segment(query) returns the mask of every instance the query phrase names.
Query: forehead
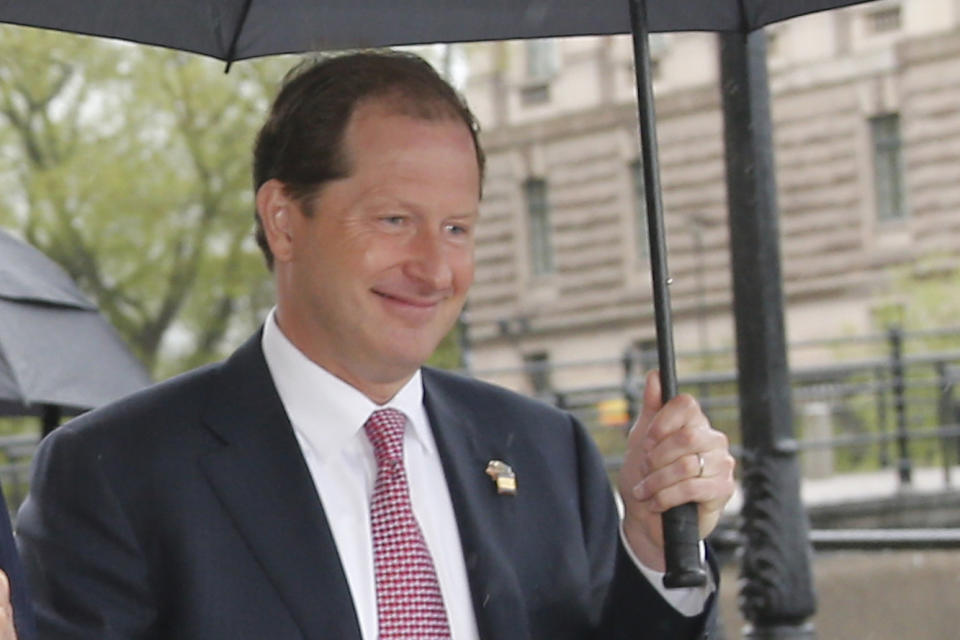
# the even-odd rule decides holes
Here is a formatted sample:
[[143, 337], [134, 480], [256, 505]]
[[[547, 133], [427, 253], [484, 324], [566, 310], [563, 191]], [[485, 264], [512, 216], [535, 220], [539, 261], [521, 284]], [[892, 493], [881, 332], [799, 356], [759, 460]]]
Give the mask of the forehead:
[[463, 214], [476, 212], [480, 195], [480, 174], [472, 142], [467, 126], [455, 119], [427, 120], [410, 117], [375, 104], [358, 109], [351, 120], [344, 136], [343, 150], [349, 171], [346, 177], [329, 185], [325, 192], [367, 203], [390, 201], [429, 211]]
[[372, 109], [381, 111], [386, 114], [402, 115], [417, 119], [428, 120], [446, 120], [463, 121], [467, 125], [464, 115], [459, 108], [441, 95], [419, 94], [413, 89], [398, 85], [361, 98], [356, 102], [353, 108], [353, 113], [365, 109]]
[[[422, 112], [412, 112], [406, 109], [398, 109], [395, 101], [369, 100], [361, 103], [353, 110], [344, 132], [343, 147], [347, 160], [353, 163], [365, 156], [391, 149], [397, 151], [416, 148], [428, 142], [447, 147], [452, 151], [476, 154], [471, 129], [456, 115], [447, 111], [437, 111], [425, 117]], [[369, 149], [376, 150], [369, 153], [363, 153]]]

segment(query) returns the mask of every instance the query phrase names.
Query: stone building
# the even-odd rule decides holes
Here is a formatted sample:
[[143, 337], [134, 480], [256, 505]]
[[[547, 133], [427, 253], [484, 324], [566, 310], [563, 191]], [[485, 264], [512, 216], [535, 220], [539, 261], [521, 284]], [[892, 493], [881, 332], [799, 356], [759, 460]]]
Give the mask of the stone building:
[[[621, 379], [619, 360], [628, 348], [648, 348], [655, 340], [640, 171], [631, 40], [628, 35], [463, 45], [471, 69], [463, 90], [480, 119], [489, 160], [477, 247], [477, 271], [467, 318], [472, 371], [478, 375], [526, 391], [610, 383]], [[768, 28], [768, 61], [774, 130], [787, 331], [790, 342], [877, 330], [878, 312], [898, 304], [891, 274], [925, 255], [957, 256], [960, 228], [960, 0], [885, 0], [795, 19]], [[733, 325], [722, 120], [716, 35], [705, 32], [651, 36], [661, 178], [671, 271], [675, 341], [678, 353], [733, 347]], [[828, 351], [790, 354], [793, 365], [830, 356]], [[679, 363], [680, 376], [701, 364]], [[539, 366], [550, 362], [550, 381]]]

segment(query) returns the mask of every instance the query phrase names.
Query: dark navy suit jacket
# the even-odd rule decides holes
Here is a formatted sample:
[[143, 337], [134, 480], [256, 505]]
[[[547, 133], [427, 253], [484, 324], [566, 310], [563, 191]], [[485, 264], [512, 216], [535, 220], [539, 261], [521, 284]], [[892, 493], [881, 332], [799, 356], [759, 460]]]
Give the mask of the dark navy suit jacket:
[[[44, 441], [37, 456], [31, 492], [17, 519], [21, 550], [32, 587], [41, 638], [108, 640], [155, 638], [210, 640], [361, 639], [348, 587], [326, 517], [292, 429], [269, 373], [256, 335], [225, 362], [188, 373], [66, 424]], [[428, 369], [423, 371], [424, 399], [453, 501], [480, 633], [485, 640], [681, 639], [702, 637], [708, 616], [686, 619], [664, 602], [628, 561], [617, 537], [618, 516], [600, 456], [580, 425], [569, 414], [494, 386]], [[492, 458], [511, 464], [517, 475], [517, 495], [499, 495], [485, 468]]]

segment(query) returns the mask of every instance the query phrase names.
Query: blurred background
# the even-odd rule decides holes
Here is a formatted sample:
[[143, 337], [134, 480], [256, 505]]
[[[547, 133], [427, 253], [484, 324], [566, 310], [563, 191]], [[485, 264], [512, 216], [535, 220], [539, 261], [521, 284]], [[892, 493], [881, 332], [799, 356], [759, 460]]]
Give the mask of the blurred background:
[[[818, 611], [812, 620], [822, 638], [956, 639], [960, 625], [960, 488], [960, 223], [960, 4], [954, 0], [883, 0], [780, 22], [765, 29], [779, 208], [785, 318], [804, 513], [810, 520]], [[295, 56], [237, 62], [226, 75], [222, 63], [185, 53], [11, 26], [0, 26], [0, 227], [56, 261], [155, 381], [224, 356], [259, 325], [272, 303], [269, 278], [253, 239], [250, 149], [270, 100]], [[417, 46], [464, 94], [480, 121], [488, 162], [478, 239], [476, 282], [460, 322], [435, 355], [432, 363], [501, 384], [569, 409], [588, 425], [615, 475], [626, 431], [636, 411], [645, 371], [657, 366], [631, 40], [627, 35]], [[650, 42], [680, 390], [694, 393], [741, 453], [720, 77], [715, 33], [652, 34]], [[11, 510], [24, 498], [43, 405], [26, 417], [0, 419], [0, 474]], [[738, 606], [739, 495], [714, 540], [723, 562], [722, 611], [726, 636], [739, 638], [744, 622]]]

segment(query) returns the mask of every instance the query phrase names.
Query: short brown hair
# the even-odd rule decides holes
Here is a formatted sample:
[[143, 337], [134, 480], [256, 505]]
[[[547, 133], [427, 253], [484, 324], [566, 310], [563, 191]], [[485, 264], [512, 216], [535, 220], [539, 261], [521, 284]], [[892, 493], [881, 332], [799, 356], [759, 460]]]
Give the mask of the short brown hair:
[[[382, 99], [398, 113], [426, 120], [451, 118], [462, 120], [469, 130], [473, 140], [482, 183], [485, 157], [478, 139], [479, 125], [463, 99], [425, 60], [413, 54], [388, 50], [378, 51], [362, 51], [330, 56], [298, 65], [289, 72], [265, 122], [257, 137], [254, 149], [253, 178], [255, 192], [268, 180], [276, 179], [283, 183], [289, 196], [299, 201], [307, 215], [312, 215], [309, 200], [325, 182], [348, 176], [351, 170], [343, 149], [343, 138], [351, 116], [360, 103], [372, 99]], [[273, 258], [259, 217], [256, 215], [256, 241], [265, 255], [268, 266], [272, 268]]]

